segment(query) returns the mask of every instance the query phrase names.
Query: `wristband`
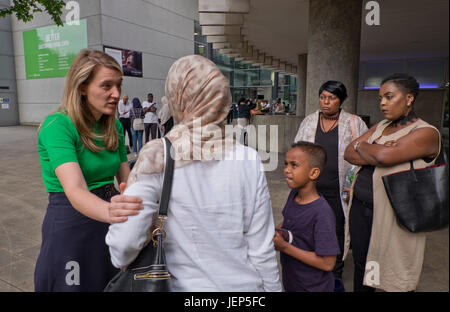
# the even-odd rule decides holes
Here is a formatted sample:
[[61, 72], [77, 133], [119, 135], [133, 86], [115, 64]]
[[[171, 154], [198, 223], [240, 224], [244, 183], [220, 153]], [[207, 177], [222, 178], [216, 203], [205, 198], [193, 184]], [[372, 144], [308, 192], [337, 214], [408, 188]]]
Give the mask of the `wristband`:
[[360, 141], [358, 141], [354, 143], [353, 147], [356, 152], [357, 150], [357, 149], [360, 143]]

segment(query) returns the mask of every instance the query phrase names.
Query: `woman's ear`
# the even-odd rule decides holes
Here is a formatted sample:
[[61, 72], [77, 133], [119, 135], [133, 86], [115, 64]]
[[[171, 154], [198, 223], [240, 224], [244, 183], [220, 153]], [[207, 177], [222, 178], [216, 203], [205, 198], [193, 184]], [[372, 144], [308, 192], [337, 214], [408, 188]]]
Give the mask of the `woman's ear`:
[[317, 180], [320, 175], [321, 172], [319, 168], [317, 167], [313, 167], [315, 168], [311, 168], [309, 175], [310, 180]]
[[79, 87], [80, 94], [84, 96], [88, 95], [87, 94], [87, 86], [85, 84], [81, 84]]
[[413, 103], [415, 99], [415, 97], [410, 93], [409, 92], [406, 96], [407, 102], [407, 106], [411, 106]]

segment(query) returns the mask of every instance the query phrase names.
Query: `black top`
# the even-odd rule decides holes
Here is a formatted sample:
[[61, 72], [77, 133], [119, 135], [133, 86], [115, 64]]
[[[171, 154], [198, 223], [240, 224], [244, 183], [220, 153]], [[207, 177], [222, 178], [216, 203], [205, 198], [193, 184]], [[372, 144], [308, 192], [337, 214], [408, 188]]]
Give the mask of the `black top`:
[[[356, 182], [355, 182], [353, 190], [353, 197], [359, 200], [368, 204], [373, 205], [373, 174], [376, 166], [368, 165], [363, 165], [358, 173]], [[422, 158], [426, 163], [431, 162], [434, 158]], [[372, 143], [375, 144], [377, 143]]]
[[369, 204], [373, 204], [373, 174], [376, 166], [368, 165], [364, 165], [360, 170], [357, 175], [357, 179], [354, 185], [353, 193], [353, 197], [361, 201]]
[[255, 108], [256, 106], [256, 104], [249, 102], [251, 103], [239, 104], [238, 104], [235, 106], [234, 115], [235, 118], [245, 118], [249, 119], [251, 116], [251, 110]]
[[338, 130], [338, 126], [331, 130], [327, 132], [323, 132], [320, 122], [320, 116], [319, 118], [316, 133], [315, 139], [315, 143], [321, 145], [325, 149], [327, 156], [327, 163], [325, 169], [321, 174], [316, 185], [318, 192], [326, 196], [340, 196], [339, 187], [338, 157], [338, 147], [339, 141]]

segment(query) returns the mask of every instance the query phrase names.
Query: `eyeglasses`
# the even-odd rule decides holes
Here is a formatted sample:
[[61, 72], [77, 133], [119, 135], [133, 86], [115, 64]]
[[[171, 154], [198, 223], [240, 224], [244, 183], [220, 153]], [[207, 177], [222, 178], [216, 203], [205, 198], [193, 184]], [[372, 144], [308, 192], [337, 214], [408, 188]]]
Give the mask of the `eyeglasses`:
[[324, 95], [320, 95], [319, 98], [321, 101], [325, 101], [327, 98], [330, 102], [333, 101], [334, 101], [338, 99], [339, 98], [335, 95], [329, 96], [328, 97]]

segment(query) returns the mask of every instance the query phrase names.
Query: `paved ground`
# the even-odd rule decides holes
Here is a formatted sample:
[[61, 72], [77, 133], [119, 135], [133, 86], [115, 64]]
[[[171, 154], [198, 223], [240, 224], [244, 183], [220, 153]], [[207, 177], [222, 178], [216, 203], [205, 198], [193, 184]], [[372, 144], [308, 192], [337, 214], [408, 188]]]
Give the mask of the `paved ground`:
[[[0, 292], [33, 291], [33, 273], [41, 242], [41, 226], [47, 203], [47, 196], [44, 189], [37, 150], [37, 140], [36, 127], [20, 126], [16, 127], [0, 127]], [[424, 264], [418, 291], [449, 291], [449, 229], [429, 234], [426, 248]], [[276, 171], [267, 173], [267, 177], [272, 200], [275, 223], [279, 223], [281, 219], [281, 212], [289, 191], [284, 182], [281, 164]], [[352, 260], [350, 256], [346, 263], [344, 271], [344, 284], [348, 290], [352, 290]], [[279, 155], [279, 164], [283, 162], [282, 155]]]

